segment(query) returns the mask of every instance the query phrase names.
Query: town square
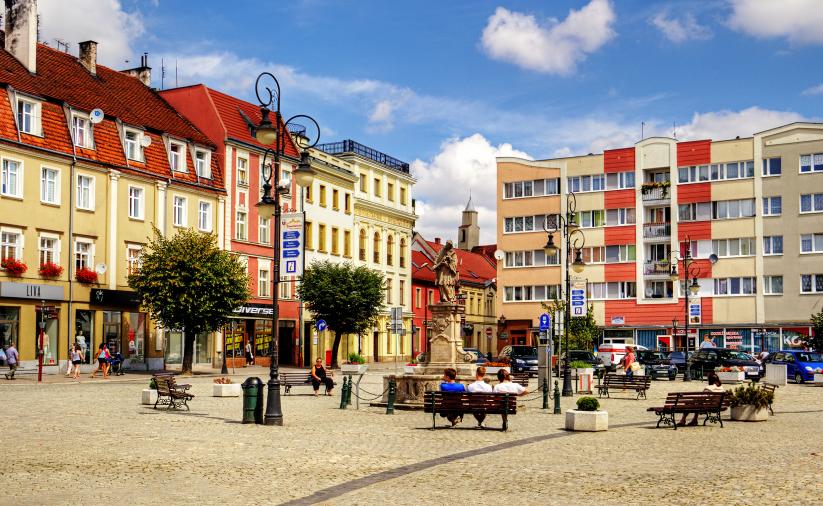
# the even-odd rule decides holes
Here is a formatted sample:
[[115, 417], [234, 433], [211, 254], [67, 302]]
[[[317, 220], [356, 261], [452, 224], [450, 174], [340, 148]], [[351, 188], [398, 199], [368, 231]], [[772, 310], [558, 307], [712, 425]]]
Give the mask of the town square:
[[823, 43], [822, 0], [602, 0], [403, 2], [332, 0], [221, 3], [156, 0], [5, 0], [0, 35], [0, 292], [0, 422], [5, 450], [0, 472], [0, 504], [60, 504], [126, 501], [136, 504], [430, 504], [503, 502], [517, 504], [777, 504], [820, 504], [823, 490], [823, 78], [815, 69]]

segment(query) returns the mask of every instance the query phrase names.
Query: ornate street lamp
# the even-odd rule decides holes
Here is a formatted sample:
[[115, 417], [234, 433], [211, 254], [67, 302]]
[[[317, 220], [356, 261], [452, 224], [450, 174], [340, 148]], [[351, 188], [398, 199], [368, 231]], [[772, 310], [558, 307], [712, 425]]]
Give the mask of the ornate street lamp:
[[[315, 172], [311, 169], [308, 149], [316, 145], [320, 135], [319, 125], [312, 117], [304, 115], [296, 115], [283, 122], [280, 107], [280, 85], [274, 75], [268, 72], [263, 72], [256, 79], [255, 90], [260, 106], [262, 120], [254, 129], [255, 138], [262, 144], [269, 146], [274, 145], [274, 149], [266, 149], [262, 161], [263, 194], [260, 201], [256, 206], [261, 216], [273, 216], [274, 226], [272, 286], [272, 325], [270, 350], [270, 378], [267, 384], [267, 402], [264, 423], [268, 425], [283, 425], [283, 417], [281, 409], [279, 373], [279, 330], [278, 326], [279, 310], [278, 306], [280, 275], [280, 257], [281, 213], [280, 196], [289, 192], [288, 185], [281, 185], [277, 178], [280, 174], [280, 158], [284, 155], [286, 135], [290, 135], [288, 127], [296, 118], [304, 118], [314, 123], [317, 131], [317, 138], [311, 143], [303, 128], [296, 136], [301, 149], [300, 161], [293, 175], [295, 182], [302, 187], [310, 186]], [[260, 82], [266, 77], [273, 82], [273, 88]], [[270, 118], [270, 112], [274, 112], [274, 122]]]
[[579, 274], [584, 270], [585, 264], [583, 260], [581, 251], [585, 244], [585, 236], [579, 228], [575, 212], [576, 206], [576, 195], [569, 191], [565, 216], [558, 214], [556, 222], [550, 225], [544, 221], [543, 229], [548, 235], [544, 249], [548, 257], [558, 254], [559, 248], [554, 242], [554, 234], [559, 232], [565, 240], [565, 306], [564, 319], [565, 365], [563, 375], [563, 381], [562, 396], [573, 396], [570, 369], [569, 338], [570, 306], [570, 282], [571, 278], [570, 269]]
[[[689, 325], [690, 321], [689, 306], [689, 302], [690, 294], [695, 296], [699, 293], [700, 287], [697, 279], [701, 273], [701, 269], [695, 262], [695, 260], [690, 250], [691, 241], [689, 235], [685, 239], [682, 256], [679, 251], [672, 251], [670, 258], [671, 269], [670, 278], [674, 284], [679, 282], [680, 276], [677, 269], [677, 264], [682, 262], [682, 271], [684, 275], [684, 289], [685, 337], [685, 347], [686, 367], [684, 373], [683, 381], [687, 382], [691, 380], [691, 371], [688, 359], [689, 345]], [[716, 262], [716, 258], [713, 254], [709, 261]], [[676, 327], [677, 320], [673, 320], [673, 326]], [[688, 284], [691, 277], [692, 283]]]

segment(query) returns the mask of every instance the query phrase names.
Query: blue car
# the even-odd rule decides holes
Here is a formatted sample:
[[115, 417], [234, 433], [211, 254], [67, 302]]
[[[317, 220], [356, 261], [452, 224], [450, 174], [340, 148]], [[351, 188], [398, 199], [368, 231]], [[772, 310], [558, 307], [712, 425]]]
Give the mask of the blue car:
[[814, 371], [817, 369], [823, 369], [823, 353], [803, 351], [778, 351], [770, 354], [766, 359], [766, 363], [786, 365], [787, 369], [787, 379], [793, 379], [797, 383], [802, 383], [806, 381], [813, 381]]

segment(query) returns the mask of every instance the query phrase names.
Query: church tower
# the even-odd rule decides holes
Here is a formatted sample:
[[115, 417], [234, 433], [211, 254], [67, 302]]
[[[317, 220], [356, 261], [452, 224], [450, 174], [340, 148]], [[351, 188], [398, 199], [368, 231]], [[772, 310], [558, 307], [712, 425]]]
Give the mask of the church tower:
[[466, 207], [462, 213], [462, 222], [458, 230], [458, 248], [464, 250], [469, 251], [473, 248], [479, 245], [480, 235], [480, 230], [478, 220], [478, 213], [475, 209], [470, 194]]

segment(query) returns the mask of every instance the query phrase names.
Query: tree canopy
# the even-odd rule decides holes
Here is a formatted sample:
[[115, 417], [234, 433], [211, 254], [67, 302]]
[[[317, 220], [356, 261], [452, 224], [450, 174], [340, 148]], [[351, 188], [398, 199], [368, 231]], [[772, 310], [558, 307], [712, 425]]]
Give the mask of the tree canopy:
[[823, 309], [818, 313], [811, 315], [810, 319], [812, 326], [812, 335], [803, 338], [804, 344], [809, 348], [819, 352], [823, 351]]
[[384, 278], [382, 274], [363, 266], [355, 267], [349, 263], [334, 263], [327, 261], [319, 261], [311, 264], [305, 271], [299, 289], [299, 296], [316, 318], [325, 320], [329, 328], [335, 334], [332, 352], [333, 366], [336, 366], [339, 346], [342, 335], [349, 334], [358, 334], [371, 327], [383, 305], [384, 295]]
[[153, 237], [141, 255], [141, 265], [138, 271], [128, 276], [128, 283], [139, 295], [141, 303], [158, 323], [169, 329], [182, 330], [184, 335], [183, 373], [190, 373], [192, 368], [193, 346], [196, 334], [217, 330], [228, 320], [229, 316], [249, 298], [249, 279], [244, 266], [237, 256], [219, 249], [214, 235], [200, 233], [190, 229], [180, 231], [172, 237], [165, 237], [155, 228]]
[[[598, 343], [601, 331], [596, 322], [593, 312], [593, 305], [587, 306], [587, 313], [585, 317], [574, 317], [570, 318], [569, 327], [569, 348], [577, 350], [593, 350], [595, 345]], [[566, 305], [565, 300], [558, 299], [550, 302], [541, 304], [544, 309], [555, 318], [558, 312], [564, 313]], [[561, 339], [560, 344], [562, 344], [563, 333], [561, 332], [559, 338]], [[560, 350], [559, 346], [554, 349]]]

